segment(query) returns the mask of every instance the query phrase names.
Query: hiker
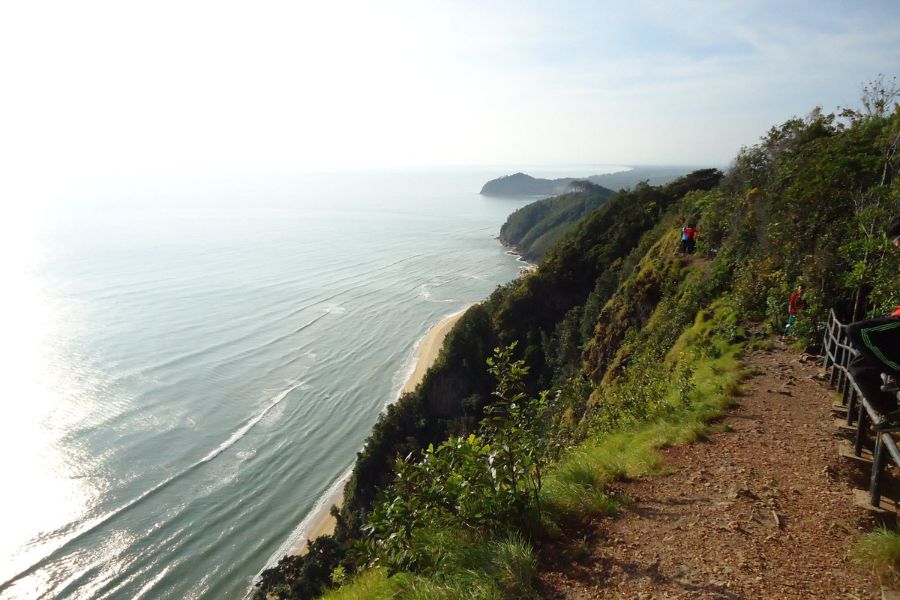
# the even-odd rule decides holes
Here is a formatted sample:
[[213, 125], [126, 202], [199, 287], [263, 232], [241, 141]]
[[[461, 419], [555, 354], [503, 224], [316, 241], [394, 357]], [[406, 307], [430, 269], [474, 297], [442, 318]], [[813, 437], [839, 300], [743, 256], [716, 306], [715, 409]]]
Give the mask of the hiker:
[[[848, 368], [862, 393], [876, 409], [883, 413], [897, 411], [896, 383], [900, 375], [900, 305], [891, 314], [879, 318], [860, 321], [846, 325], [845, 330], [851, 346], [859, 353], [849, 364]], [[893, 246], [900, 248], [900, 214], [886, 228], [887, 236]], [[893, 382], [882, 381], [883, 373], [893, 378]], [[890, 419], [895, 422], [899, 416]]]
[[782, 336], [782, 340], [786, 340], [790, 329], [796, 320], [799, 310], [804, 309], [803, 289], [802, 285], [798, 285], [797, 290], [792, 293], [789, 299], [788, 308], [788, 319]]
[[695, 235], [695, 231], [690, 224], [689, 224], [682, 228], [682, 255], [687, 254], [694, 254]]

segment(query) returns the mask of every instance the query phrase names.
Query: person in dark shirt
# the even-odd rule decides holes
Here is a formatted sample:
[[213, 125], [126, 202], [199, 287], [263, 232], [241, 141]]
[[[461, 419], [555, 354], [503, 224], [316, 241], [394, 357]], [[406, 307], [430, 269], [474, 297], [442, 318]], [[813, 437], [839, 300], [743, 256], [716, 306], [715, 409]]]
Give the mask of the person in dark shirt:
[[[851, 346], [858, 354], [847, 367], [861, 391], [874, 407], [883, 413], [887, 413], [897, 411], [896, 382], [900, 373], [900, 305], [891, 314], [883, 317], [855, 322], [844, 327]], [[893, 246], [900, 248], [900, 215], [897, 216], [886, 229], [887, 236]], [[892, 378], [893, 384], [882, 379], [882, 373]]]

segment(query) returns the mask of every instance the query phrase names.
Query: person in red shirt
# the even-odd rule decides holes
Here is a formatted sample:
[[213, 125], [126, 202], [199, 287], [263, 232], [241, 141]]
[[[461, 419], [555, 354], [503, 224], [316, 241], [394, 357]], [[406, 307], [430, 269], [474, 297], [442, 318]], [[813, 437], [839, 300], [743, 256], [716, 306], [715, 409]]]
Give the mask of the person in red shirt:
[[682, 228], [682, 254], [693, 254], [695, 246], [695, 229], [689, 224]]
[[798, 285], [797, 290], [792, 293], [789, 299], [788, 308], [789, 314], [782, 338], [784, 340], [788, 335], [790, 329], [796, 320], [799, 311], [804, 308], [803, 291], [802, 285]]

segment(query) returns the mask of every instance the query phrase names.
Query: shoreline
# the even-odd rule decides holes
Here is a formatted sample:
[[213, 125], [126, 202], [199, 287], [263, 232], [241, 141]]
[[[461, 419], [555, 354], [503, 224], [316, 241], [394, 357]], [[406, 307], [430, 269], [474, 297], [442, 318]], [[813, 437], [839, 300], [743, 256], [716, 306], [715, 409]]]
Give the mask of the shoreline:
[[505, 254], [516, 257], [517, 262], [524, 263], [519, 267], [520, 271], [520, 275], [533, 272], [538, 269], [538, 264], [527, 259], [523, 254], [517, 245], [511, 243], [498, 235], [495, 239], [499, 241], [504, 248], [506, 248]]
[[[309, 541], [324, 535], [331, 535], [334, 531], [337, 522], [331, 514], [331, 506], [342, 507], [344, 490], [352, 472], [352, 468], [336, 480], [314, 507], [310, 513], [298, 527], [301, 535], [289, 545], [286, 555], [301, 555], [305, 553]], [[429, 368], [433, 365], [437, 358], [445, 338], [453, 326], [472, 305], [470, 304], [459, 311], [445, 317], [426, 332], [415, 348], [415, 359], [414, 368], [398, 392], [397, 398], [414, 390], [421, 381]]]

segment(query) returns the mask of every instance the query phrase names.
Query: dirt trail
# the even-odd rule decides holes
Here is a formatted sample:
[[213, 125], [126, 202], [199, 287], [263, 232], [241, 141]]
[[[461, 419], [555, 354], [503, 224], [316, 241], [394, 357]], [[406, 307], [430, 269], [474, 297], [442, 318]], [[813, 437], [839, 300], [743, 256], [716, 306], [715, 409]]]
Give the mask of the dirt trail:
[[820, 370], [818, 364], [802, 361], [797, 355], [780, 347], [752, 353], [745, 362], [761, 372], [744, 383], [747, 393], [722, 421], [734, 431], [713, 434], [709, 441], [663, 450], [671, 475], [643, 478], [621, 484], [619, 489], [634, 499], [617, 518], [599, 520], [585, 530], [584, 560], [569, 560], [544, 551], [539, 588], [544, 599], [602, 598], [880, 598], [878, 582], [870, 572], [850, 562], [849, 551], [862, 532], [872, 529], [871, 517], [852, 503], [850, 480], [854, 466], [842, 464], [837, 454], [834, 421], [829, 409], [831, 393], [826, 384], [813, 378]]

